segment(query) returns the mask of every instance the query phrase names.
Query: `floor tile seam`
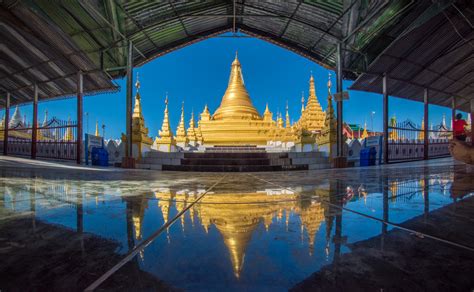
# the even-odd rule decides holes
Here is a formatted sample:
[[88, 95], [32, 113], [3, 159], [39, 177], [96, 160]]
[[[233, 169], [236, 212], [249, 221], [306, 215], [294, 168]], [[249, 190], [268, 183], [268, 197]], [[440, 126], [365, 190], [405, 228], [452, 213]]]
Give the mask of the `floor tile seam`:
[[123, 266], [131, 260], [153, 242], [161, 233], [167, 229], [182, 216], [197, 203], [210, 191], [223, 181], [227, 176], [227, 174], [222, 176], [219, 180], [212, 185], [194, 201], [188, 205], [180, 212], [171, 219], [166, 222], [156, 231], [152, 234], [146, 239], [141, 242], [130, 251], [124, 258], [89, 285], [84, 291], [93, 291], [98, 287]]
[[[428, 234], [408, 228], [407, 228], [395, 223], [378, 218], [358, 211], [334, 204], [326, 200], [321, 200], [321, 202], [325, 203], [331, 206], [339, 209], [345, 211], [373, 220], [380, 222], [384, 224], [389, 225], [402, 230], [415, 234], [419, 236], [423, 236], [443, 243], [461, 248], [469, 251], [474, 253], [474, 247], [469, 246], [452, 241]], [[287, 188], [272, 182], [267, 181], [268, 183], [276, 185], [282, 188], [291, 191], [295, 191], [290, 188]], [[254, 177], [260, 180], [265, 181], [265, 180], [253, 175], [249, 174], [249, 175]]]

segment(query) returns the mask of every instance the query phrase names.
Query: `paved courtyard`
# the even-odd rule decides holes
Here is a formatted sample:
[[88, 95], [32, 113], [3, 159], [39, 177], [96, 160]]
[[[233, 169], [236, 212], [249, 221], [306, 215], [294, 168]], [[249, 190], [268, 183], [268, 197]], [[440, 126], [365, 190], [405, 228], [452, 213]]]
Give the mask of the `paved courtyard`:
[[354, 291], [406, 290], [453, 290], [466, 291], [474, 288], [472, 273], [474, 266], [474, 168], [455, 162], [449, 158], [362, 168], [266, 173], [221, 173], [165, 172], [76, 166], [72, 164], [0, 157], [0, 291], [51, 290], [204, 290], [254, 291], [269, 290], [349, 290]]

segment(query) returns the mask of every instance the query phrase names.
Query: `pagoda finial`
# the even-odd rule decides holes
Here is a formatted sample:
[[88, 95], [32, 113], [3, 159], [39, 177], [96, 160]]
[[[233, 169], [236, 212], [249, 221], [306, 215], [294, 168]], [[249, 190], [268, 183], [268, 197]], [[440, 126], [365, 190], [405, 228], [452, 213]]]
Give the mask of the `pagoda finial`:
[[187, 135], [185, 127], [184, 114], [184, 101], [182, 101], [181, 116], [179, 124], [177, 129], [176, 136], [176, 141], [182, 143], [186, 144], [188, 140], [187, 139]]
[[292, 125], [291, 124], [288, 108], [288, 100], [286, 103], [286, 121], [285, 125], [287, 129], [288, 128]]
[[303, 113], [305, 108], [304, 107], [305, 98], [304, 97], [304, 91], [302, 91], [301, 101], [302, 105], [301, 109], [301, 113]]
[[331, 84], [332, 86], [331, 77], [331, 72], [329, 72], [328, 75], [328, 80], [327, 85], [329, 94], [331, 91]]
[[95, 136], [100, 136], [99, 129], [99, 127], [98, 120], [96, 120], [95, 132]]
[[137, 92], [137, 94], [140, 88], [139, 73], [138, 71], [137, 73], [137, 75], [136, 80], [137, 78], [135, 85]]

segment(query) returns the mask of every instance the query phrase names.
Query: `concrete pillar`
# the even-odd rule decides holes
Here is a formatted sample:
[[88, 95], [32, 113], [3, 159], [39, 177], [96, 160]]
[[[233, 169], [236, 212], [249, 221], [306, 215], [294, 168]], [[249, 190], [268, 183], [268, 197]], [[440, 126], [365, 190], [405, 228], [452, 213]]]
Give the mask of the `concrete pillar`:
[[32, 128], [31, 149], [31, 157], [32, 159], [36, 159], [37, 145], [37, 135], [38, 129], [37, 131], [38, 125], [38, 87], [36, 83], [34, 86], [33, 112], [33, 121]]
[[339, 95], [339, 99], [337, 101], [337, 157], [340, 157], [344, 155], [343, 150], [343, 135], [342, 131], [343, 127], [343, 105], [342, 94], [343, 90], [342, 63], [342, 47], [341, 49], [342, 44], [338, 42], [337, 47], [337, 59], [336, 63], [337, 67], [336, 77], [337, 77], [336, 88]]
[[389, 137], [388, 128], [388, 117], [389, 109], [388, 111], [389, 104], [389, 100], [387, 82], [387, 77], [385, 74], [383, 77], [383, 156], [384, 162], [386, 165], [389, 161], [388, 148], [388, 141]]
[[[451, 121], [454, 123], [456, 114], [456, 101], [454, 96], [453, 95], [451, 102]], [[452, 129], [453, 131], [453, 139], [454, 137], [454, 129]], [[454, 127], [454, 124], [453, 125], [452, 123], [451, 127]]]
[[83, 141], [83, 76], [82, 72], [78, 72], [77, 77], [77, 124], [76, 147], [76, 162], [77, 164], [81, 164], [82, 145]]
[[132, 109], [133, 107], [132, 102], [133, 68], [133, 45], [131, 41], [129, 41], [128, 51], [127, 68], [126, 97], [126, 134], [127, 140], [126, 147], [125, 151], [126, 157], [133, 157], [132, 146]]
[[424, 138], [424, 158], [425, 160], [428, 159], [429, 153], [429, 138], [428, 131], [425, 130], [426, 129], [428, 129], [429, 121], [428, 123], [429, 118], [428, 116], [429, 110], [428, 97], [429, 99], [428, 93], [428, 89], [426, 88], [425, 87], [424, 92]]
[[8, 155], [8, 134], [9, 128], [10, 112], [10, 93], [7, 93], [6, 98], [5, 117], [4, 136], [3, 155]]
[[474, 130], [472, 125], [474, 124], [474, 98], [471, 98], [470, 103], [470, 107], [471, 125], [471, 145], [474, 146]]

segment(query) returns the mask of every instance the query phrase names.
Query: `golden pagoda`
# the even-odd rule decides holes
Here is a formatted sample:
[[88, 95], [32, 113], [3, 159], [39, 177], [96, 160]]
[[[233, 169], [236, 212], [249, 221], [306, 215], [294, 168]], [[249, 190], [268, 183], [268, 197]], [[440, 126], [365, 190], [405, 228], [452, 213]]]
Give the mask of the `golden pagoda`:
[[[311, 75], [309, 82], [309, 96], [307, 102], [306, 107], [302, 106], [302, 112], [300, 120], [297, 122], [301, 128], [303, 128], [310, 132], [315, 133], [319, 132], [323, 129], [325, 120], [325, 113], [322, 108], [317, 98], [313, 75]], [[302, 103], [304, 103], [304, 95], [302, 98]]]
[[393, 127], [394, 129], [397, 125], [396, 118], [395, 114], [390, 120], [390, 127], [392, 128], [389, 134], [389, 140], [398, 140], [398, 134], [395, 128], [394, 130]]
[[178, 146], [184, 147], [188, 143], [188, 139], [185, 127], [184, 112], [184, 100], [182, 103], [181, 116], [179, 124], [177, 129], [176, 136], [176, 141]]
[[334, 113], [334, 109], [332, 105], [331, 82], [331, 76], [329, 73], [327, 86], [328, 88], [328, 94], [327, 101], [328, 105], [325, 114], [325, 119], [323, 128], [320, 133], [317, 137], [317, 141], [319, 149], [324, 151], [328, 153], [329, 158], [332, 159], [336, 152], [336, 144], [337, 128], [336, 130], [337, 124], [336, 119]]
[[155, 140], [155, 146], [157, 150], [165, 152], [170, 152], [175, 150], [176, 142], [169, 124], [168, 107], [168, 96], [166, 96], [165, 100], [165, 104], [164, 117], [161, 130], [159, 132], [159, 139], [158, 136]]
[[418, 140], [424, 140], [425, 131], [426, 131], [424, 123], [424, 120], [422, 120], [421, 127], [421, 131], [419, 131], [418, 136]]
[[99, 127], [98, 120], [96, 120], [95, 131], [95, 136], [99, 137], [100, 136]]
[[[275, 121], [267, 103], [263, 116], [259, 113], [253, 104], [244, 82], [241, 64], [237, 54], [231, 65], [230, 75], [226, 90], [216, 111], [212, 115], [206, 104], [199, 117], [196, 128], [194, 124], [194, 116], [191, 117], [189, 128], [185, 130], [184, 113], [182, 108], [181, 118], [175, 137], [169, 128], [168, 109], [166, 105], [162, 128], [156, 141], [154, 148], [160, 151], [176, 151], [180, 148], [190, 150], [186, 147], [210, 146], [222, 146], [245, 145], [291, 148], [300, 145], [295, 151], [309, 151], [316, 150], [316, 138], [324, 130], [326, 119], [326, 114], [323, 110], [317, 98], [313, 75], [309, 81], [309, 94], [306, 106], [304, 106], [304, 95], [302, 99], [302, 112], [301, 117], [294, 125], [290, 119], [287, 101], [285, 120], [279, 111]], [[304, 145], [311, 145], [310, 149]]]
[[198, 130], [195, 126], [194, 119], [194, 111], [192, 111], [191, 116], [191, 118], [189, 122], [189, 127], [187, 130], [188, 143], [192, 146], [196, 146], [199, 142], [199, 138], [198, 136], [199, 128]]
[[74, 141], [74, 136], [72, 130], [71, 119], [72, 118], [68, 117], [67, 126], [67, 128], [63, 138], [64, 141]]
[[271, 118], [271, 114], [268, 109], [266, 117], [262, 118], [252, 103], [250, 96], [246, 88], [244, 83], [241, 65], [237, 53], [231, 67], [231, 72], [227, 88], [222, 99], [219, 107], [211, 117], [207, 105], [205, 108], [198, 123], [199, 133], [202, 138], [202, 143], [209, 145], [266, 145], [268, 141], [272, 140], [273, 132], [275, 124]]
[[[149, 132], [148, 128], [145, 126], [145, 122], [144, 117], [142, 111], [141, 100], [141, 96], [139, 92], [141, 85], [138, 73], [137, 74], [137, 80], [135, 84], [136, 92], [135, 99], [135, 103], [132, 115], [132, 138], [133, 152], [137, 154], [136, 156], [138, 159], [142, 158], [142, 153], [149, 150], [154, 141], [148, 136]], [[126, 142], [126, 135], [122, 134], [122, 142]], [[98, 128], [98, 124], [96, 124], [96, 131], [95, 135], [99, 136]]]
[[364, 129], [362, 134], [360, 138], [362, 139], [366, 139], [368, 136], [367, 128], [367, 124], [365, 121], [364, 125]]

